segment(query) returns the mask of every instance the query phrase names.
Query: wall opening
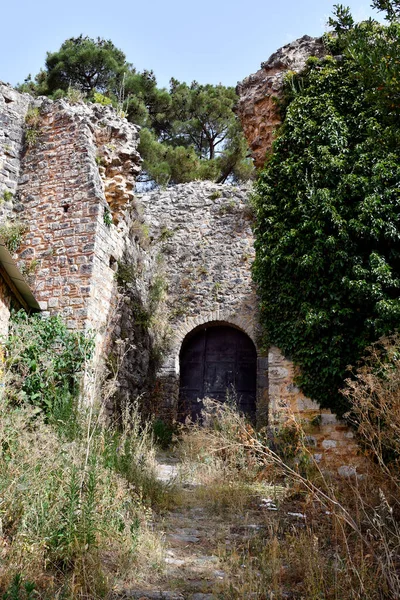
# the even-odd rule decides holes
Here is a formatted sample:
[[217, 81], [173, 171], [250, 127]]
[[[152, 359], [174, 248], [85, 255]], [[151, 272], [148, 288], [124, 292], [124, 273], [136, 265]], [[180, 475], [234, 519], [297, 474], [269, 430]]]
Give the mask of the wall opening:
[[180, 354], [180, 411], [183, 416], [189, 415], [194, 419], [199, 419], [202, 407], [201, 399], [209, 397], [222, 402], [227, 402], [231, 398], [235, 400], [240, 411], [246, 414], [251, 420], [255, 421], [256, 411], [257, 381], [257, 353], [254, 344], [247, 334], [237, 328], [226, 325], [216, 324], [208, 324], [189, 333], [183, 341]]

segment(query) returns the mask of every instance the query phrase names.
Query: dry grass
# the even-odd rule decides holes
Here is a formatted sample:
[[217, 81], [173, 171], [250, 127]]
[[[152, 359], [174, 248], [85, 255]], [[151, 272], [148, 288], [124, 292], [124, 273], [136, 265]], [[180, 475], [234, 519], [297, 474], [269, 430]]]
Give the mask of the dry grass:
[[[353, 397], [353, 416], [357, 416], [360, 435], [365, 436], [365, 446], [374, 460], [369, 461], [370, 471], [364, 479], [340, 479], [320, 470], [301, 443], [305, 436], [299, 432], [295, 456], [282, 456], [275, 451], [280, 445], [275, 442], [272, 447], [263, 434], [257, 434], [233, 408], [206, 401], [204, 426], [193, 425], [183, 434], [180, 452], [187, 471], [202, 484], [196, 492], [197, 500], [214, 512], [230, 518], [254, 510], [259, 497], [270, 495], [256, 487], [260, 481], [271, 490], [280, 490], [280, 495], [273, 500], [278, 510], [258, 510], [259, 533], [243, 543], [236, 543], [231, 550], [221, 549], [228, 575], [221, 598], [243, 599], [247, 598], [361, 600], [396, 599], [400, 597], [400, 511], [398, 489], [397, 453], [400, 448], [400, 438], [397, 433], [400, 396], [397, 391], [397, 380], [400, 376], [397, 369], [387, 367], [382, 381], [382, 365], [377, 369], [376, 356], [368, 369], [360, 370], [355, 384], [350, 382], [346, 394]], [[368, 402], [372, 389], [375, 402], [372, 407]], [[395, 459], [388, 464], [387, 448]], [[302, 466], [304, 456], [308, 462], [306, 471]], [[395, 422], [389, 430], [392, 415]]]

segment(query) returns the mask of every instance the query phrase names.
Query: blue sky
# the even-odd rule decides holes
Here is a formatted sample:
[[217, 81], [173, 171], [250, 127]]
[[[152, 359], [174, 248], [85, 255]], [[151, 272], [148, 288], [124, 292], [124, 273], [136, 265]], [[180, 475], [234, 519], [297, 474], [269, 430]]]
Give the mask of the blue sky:
[[[153, 69], [160, 85], [167, 86], [171, 76], [183, 81], [231, 85], [257, 70], [261, 62], [265, 61], [279, 47], [305, 34], [317, 36], [324, 32], [326, 21], [336, 0], [247, 0], [205, 0], [195, 3], [185, 0], [69, 0], [58, 2], [51, 0], [3, 1], [1, 9], [2, 30], [0, 38], [0, 80], [15, 84], [22, 81], [30, 73], [35, 75], [44, 64], [46, 51], [56, 51], [66, 38], [85, 35], [110, 39], [125, 52], [128, 60], [138, 69]], [[343, 4], [350, 6], [354, 17], [358, 20], [374, 15], [368, 0], [342, 0]]]

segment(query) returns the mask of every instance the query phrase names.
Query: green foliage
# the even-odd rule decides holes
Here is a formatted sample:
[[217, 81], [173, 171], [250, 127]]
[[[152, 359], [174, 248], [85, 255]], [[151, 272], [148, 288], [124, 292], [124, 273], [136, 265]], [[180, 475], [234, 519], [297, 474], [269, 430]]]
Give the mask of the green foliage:
[[400, 16], [400, 4], [399, 0], [372, 0], [372, 6], [378, 10], [386, 12], [386, 17], [385, 17], [388, 21], [392, 21], [399, 20]]
[[25, 224], [15, 221], [17, 222], [7, 222], [0, 226], [0, 235], [11, 254], [15, 254], [22, 243], [23, 237], [27, 230], [27, 226]]
[[7, 190], [6, 190], [3, 192], [2, 199], [4, 202], [11, 202], [13, 199], [13, 195], [11, 191]]
[[[237, 98], [234, 88], [193, 82], [190, 86], [172, 78], [169, 90], [159, 88], [153, 72], [148, 70], [139, 73], [126, 61], [124, 53], [115, 47], [110, 40], [81, 36], [66, 40], [56, 52], [47, 54], [46, 70], [39, 73], [33, 81], [30, 75], [19, 88], [34, 95], [45, 94], [55, 99], [67, 97], [70, 102], [80, 101], [84, 98], [105, 105], [111, 104], [129, 121], [142, 126], [139, 151], [144, 160], [141, 181], [163, 186], [172, 183], [182, 183], [198, 179], [208, 179], [221, 182], [231, 179], [249, 179], [253, 173], [253, 165], [248, 156], [248, 148], [238, 119], [233, 111]], [[29, 128], [26, 137], [28, 146], [36, 145], [39, 130]]]
[[103, 216], [103, 221], [107, 228], [110, 228], [113, 222], [112, 214], [110, 210], [105, 208]]
[[176, 427], [172, 426], [161, 419], [156, 419], [152, 425], [153, 432], [156, 443], [163, 449], [168, 449], [172, 444], [174, 437], [176, 433]]
[[93, 95], [93, 101], [104, 106], [111, 105], [112, 103], [112, 99], [104, 95], [99, 92], [94, 92]]
[[68, 330], [65, 324], [59, 316], [43, 317], [39, 314], [28, 315], [22, 310], [12, 315], [9, 336], [3, 343], [6, 356], [6, 366], [8, 373], [8, 396], [10, 401], [17, 405], [32, 404], [38, 411], [42, 411], [47, 418], [54, 421], [67, 419], [73, 416], [79, 391], [80, 379], [86, 361], [90, 358], [93, 347], [93, 340], [83, 333]]
[[371, 341], [399, 327], [400, 311], [400, 204], [399, 200], [400, 160], [400, 134], [399, 109], [400, 103], [399, 52], [400, 24], [392, 22], [387, 28], [371, 20], [354, 26], [348, 13], [340, 7], [337, 24], [331, 23], [339, 33], [342, 53], [340, 60], [328, 56], [318, 61], [310, 61], [305, 72], [293, 79], [287, 93], [289, 98], [284, 121], [272, 154], [257, 183], [258, 199], [256, 203], [256, 259], [253, 272], [261, 295], [261, 315], [265, 330], [265, 344], [275, 343], [302, 368], [298, 381], [305, 394], [340, 413], [347, 407], [339, 392], [348, 364], [355, 364]]
[[67, 91], [70, 87], [74, 87], [89, 95], [95, 91], [104, 93], [116, 88], [120, 83], [126, 67], [125, 53], [115, 47], [111, 41], [99, 38], [94, 39], [81, 35], [79, 37], [67, 39], [57, 52], [48, 53], [46, 58], [47, 86], [50, 93], [60, 89]]
[[33, 600], [34, 596], [35, 588], [35, 584], [29, 581], [23, 582], [22, 574], [17, 573], [14, 577], [7, 591], [3, 594], [2, 599], [5, 600]]
[[34, 147], [37, 143], [39, 137], [40, 129], [40, 112], [38, 107], [30, 107], [27, 112], [25, 119], [26, 128], [25, 133], [25, 142], [28, 148]]

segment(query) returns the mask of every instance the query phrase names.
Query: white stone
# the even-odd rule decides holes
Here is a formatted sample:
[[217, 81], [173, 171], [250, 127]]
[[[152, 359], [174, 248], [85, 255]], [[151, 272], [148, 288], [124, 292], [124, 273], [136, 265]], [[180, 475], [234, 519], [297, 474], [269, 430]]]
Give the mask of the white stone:
[[335, 448], [337, 447], [337, 443], [335, 440], [331, 440], [327, 439], [322, 442], [322, 445], [324, 449], [330, 449]]
[[357, 472], [356, 467], [349, 465], [343, 465], [338, 468], [338, 474], [343, 477], [348, 478], [357, 476]]

